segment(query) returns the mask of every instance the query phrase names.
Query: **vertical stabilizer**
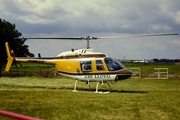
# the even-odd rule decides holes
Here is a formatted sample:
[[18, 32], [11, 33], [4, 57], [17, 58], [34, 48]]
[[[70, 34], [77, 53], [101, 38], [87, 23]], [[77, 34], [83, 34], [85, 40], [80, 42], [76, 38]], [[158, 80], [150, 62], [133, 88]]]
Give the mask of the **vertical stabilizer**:
[[11, 55], [11, 53], [8, 42], [5, 43], [5, 44], [7, 55], [8, 58], [6, 59], [8, 60], [5, 70], [7, 72], [9, 72], [11, 66], [14, 59]]

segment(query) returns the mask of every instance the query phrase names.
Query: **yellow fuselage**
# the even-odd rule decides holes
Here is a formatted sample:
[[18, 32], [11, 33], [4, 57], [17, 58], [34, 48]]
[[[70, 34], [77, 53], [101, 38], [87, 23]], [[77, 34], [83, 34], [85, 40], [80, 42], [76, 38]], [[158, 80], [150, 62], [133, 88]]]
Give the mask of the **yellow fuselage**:
[[121, 63], [114, 59], [107, 57], [103, 54], [99, 53], [93, 54], [91, 52], [87, 54], [85, 54], [85, 51], [77, 56], [73, 56], [72, 54], [68, 55], [66, 54], [62, 56], [55, 57], [50, 59], [39, 58], [19, 57], [12, 57], [8, 44], [7, 42], [6, 44], [6, 48], [8, 59], [6, 60], [8, 60], [5, 71], [7, 72], [9, 71], [13, 61], [14, 60], [18, 62], [28, 62], [42, 64], [49, 64], [54, 65], [57, 71], [62, 75], [80, 80], [87, 81], [105, 80], [108, 81], [116, 81], [126, 79], [130, 77], [133, 73], [125, 68], [122, 63]]

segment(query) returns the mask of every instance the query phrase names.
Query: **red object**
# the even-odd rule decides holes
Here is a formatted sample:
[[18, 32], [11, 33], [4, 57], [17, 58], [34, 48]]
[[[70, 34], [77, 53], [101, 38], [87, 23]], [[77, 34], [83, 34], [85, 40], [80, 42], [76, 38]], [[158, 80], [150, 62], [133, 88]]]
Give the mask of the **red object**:
[[16, 56], [13, 50], [11, 50], [11, 54], [13, 57], [17, 57]]
[[35, 118], [28, 116], [23, 115], [11, 112], [2, 110], [0, 110], [0, 115], [5, 116], [11, 118], [12, 118], [20, 120], [41, 120], [43, 119]]

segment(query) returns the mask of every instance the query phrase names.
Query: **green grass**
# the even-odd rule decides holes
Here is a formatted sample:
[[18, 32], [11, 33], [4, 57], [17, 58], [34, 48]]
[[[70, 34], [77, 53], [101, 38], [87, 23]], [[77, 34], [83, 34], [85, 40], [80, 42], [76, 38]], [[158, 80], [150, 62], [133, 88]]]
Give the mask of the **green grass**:
[[158, 63], [124, 63], [126, 67], [133, 67], [146, 68], [175, 68], [173, 69], [178, 68], [180, 67], [180, 65], [176, 64], [172, 64]]
[[[180, 119], [180, 80], [168, 80], [146, 79], [130, 79], [111, 84], [113, 91], [108, 94], [100, 94], [94, 93], [96, 84], [93, 82], [91, 86], [93, 90], [89, 91], [89, 87], [83, 83], [79, 82], [77, 88], [79, 92], [72, 92], [74, 83], [74, 80], [66, 78], [51, 78], [35, 77], [0, 77], [0, 109], [14, 112], [22, 114], [45, 119], [50, 120], [60, 120], [58, 119], [68, 120], [72, 119], [79, 120], [97, 120], [141, 120], [161, 120], [159, 119], [168, 120], [175, 120]], [[101, 90], [108, 89], [107, 85], [99, 85]], [[5, 120], [9, 118], [4, 117], [0, 117], [0, 118]]]
[[22, 72], [26, 71], [24, 72], [33, 71], [35, 72], [36, 70], [36, 72], [43, 71], [51, 71], [55, 70], [55, 67], [52, 65], [39, 64], [31, 63], [20, 63], [22, 64], [17, 64], [17, 67], [14, 65], [13, 64], [10, 70], [11, 71], [17, 71], [18, 68], [18, 71], [24, 71]]
[[147, 69], [162, 68], [167, 68], [171, 70], [174, 70], [172, 69], [176, 70], [180, 70], [180, 65], [178, 64], [166, 64], [160, 63], [162, 64], [158, 63], [160, 64], [154, 63], [125, 63], [125, 66], [128, 68], [136, 68]]

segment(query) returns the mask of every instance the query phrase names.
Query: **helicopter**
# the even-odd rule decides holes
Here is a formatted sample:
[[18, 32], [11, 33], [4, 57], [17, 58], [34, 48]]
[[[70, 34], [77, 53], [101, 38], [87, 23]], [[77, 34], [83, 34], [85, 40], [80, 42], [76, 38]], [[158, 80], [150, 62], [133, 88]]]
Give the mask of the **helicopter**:
[[13, 57], [13, 53], [10, 48], [8, 42], [5, 43], [6, 50], [7, 54], [7, 64], [5, 70], [7, 72], [9, 71], [13, 61], [20, 62], [26, 62], [42, 64], [47, 64], [54, 65], [59, 74], [68, 77], [72, 78], [75, 80], [73, 92], [77, 92], [77, 88], [76, 90], [78, 80], [79, 81], [88, 83], [90, 89], [91, 89], [90, 84], [92, 82], [97, 82], [96, 86], [96, 90], [95, 93], [99, 93], [98, 88], [99, 90], [99, 84], [103, 84], [102, 85], [106, 82], [109, 88], [109, 92], [111, 91], [111, 87], [109, 83], [110, 82], [116, 82], [122, 80], [124, 80], [130, 78], [133, 74], [133, 72], [127, 69], [124, 64], [119, 61], [116, 59], [109, 57], [105, 54], [100, 52], [96, 52], [92, 49], [90, 48], [89, 43], [90, 40], [95, 40], [105, 38], [109, 38], [130, 37], [137, 37], [156, 36], [177, 35], [179, 35], [177, 33], [173, 33], [171, 34], [157, 34], [143, 35], [123, 36], [102, 37], [91, 37], [89, 36], [85, 37], [65, 38], [14, 38], [17, 39], [48, 39], [79, 40], [86, 40], [87, 42], [87, 47], [84, 49], [76, 49], [78, 50], [73, 49], [70, 51], [63, 52], [58, 55], [55, 57], [50, 59], [46, 58], [24, 57]]

